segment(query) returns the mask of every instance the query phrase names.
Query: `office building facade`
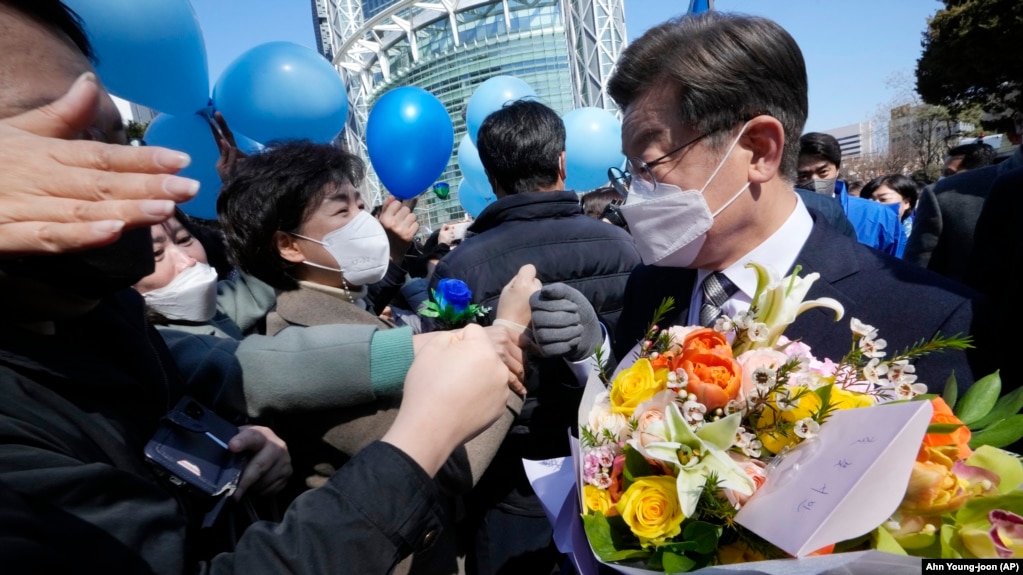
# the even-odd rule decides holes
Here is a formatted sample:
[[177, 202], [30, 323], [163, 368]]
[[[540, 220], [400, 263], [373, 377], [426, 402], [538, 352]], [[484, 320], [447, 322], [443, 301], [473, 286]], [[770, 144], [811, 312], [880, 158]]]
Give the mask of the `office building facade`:
[[[364, 131], [371, 107], [386, 91], [403, 86], [417, 86], [430, 92], [444, 104], [454, 123], [456, 148], [443, 174], [436, 181], [450, 183], [453, 192], [446, 200], [424, 193], [416, 211], [425, 227], [433, 228], [464, 215], [456, 194], [461, 175], [456, 160], [457, 146], [465, 133], [464, 106], [481, 82], [498, 75], [514, 76], [530, 84], [543, 102], [562, 114], [583, 105], [615, 109], [603, 90], [611, 69], [625, 43], [624, 0], [439, 0], [432, 2], [409, 0], [313, 0], [314, 21], [321, 53], [331, 59], [348, 88], [350, 116], [342, 138], [347, 147], [367, 160]], [[383, 191], [371, 169], [364, 191], [373, 203], [380, 203]]]

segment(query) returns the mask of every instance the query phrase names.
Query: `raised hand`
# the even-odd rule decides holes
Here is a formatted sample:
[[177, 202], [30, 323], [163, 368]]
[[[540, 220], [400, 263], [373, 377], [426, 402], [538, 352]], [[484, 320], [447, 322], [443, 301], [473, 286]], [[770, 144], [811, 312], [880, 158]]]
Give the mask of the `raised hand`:
[[98, 110], [101, 91], [94, 74], [86, 73], [81, 76], [63, 97], [49, 104], [22, 114], [0, 120], [0, 171], [4, 181], [0, 194], [0, 256], [17, 256], [76, 251], [113, 243], [124, 229], [151, 226], [172, 216], [175, 202], [184, 202], [194, 197], [200, 187], [196, 181], [171, 175], [189, 164], [190, 160], [186, 154], [159, 147], [135, 147], [77, 139], [88, 133]]

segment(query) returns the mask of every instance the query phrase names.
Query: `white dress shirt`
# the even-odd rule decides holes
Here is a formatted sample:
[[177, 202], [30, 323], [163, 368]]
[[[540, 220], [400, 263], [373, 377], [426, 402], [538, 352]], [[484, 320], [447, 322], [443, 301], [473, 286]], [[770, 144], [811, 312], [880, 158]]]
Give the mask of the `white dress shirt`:
[[[781, 227], [763, 242], [722, 272], [739, 289], [722, 307], [722, 313], [730, 317], [747, 310], [750, 306], [757, 286], [756, 271], [745, 267], [747, 263], [754, 262], [774, 269], [779, 274], [785, 274], [794, 264], [798, 255], [812, 231], [813, 220], [801, 199], [796, 195], [797, 203], [793, 211]], [[703, 296], [703, 282], [714, 270], [699, 269], [691, 296], [687, 324], [698, 325]]]

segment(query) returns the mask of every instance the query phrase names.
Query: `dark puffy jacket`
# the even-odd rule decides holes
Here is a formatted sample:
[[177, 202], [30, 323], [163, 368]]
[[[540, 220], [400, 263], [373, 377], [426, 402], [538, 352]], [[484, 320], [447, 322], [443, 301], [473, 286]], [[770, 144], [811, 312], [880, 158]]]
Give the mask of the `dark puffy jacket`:
[[[434, 289], [441, 278], [454, 278], [466, 281], [473, 293], [473, 301], [491, 308], [490, 319], [495, 318], [497, 302], [503, 287], [524, 264], [534, 264], [539, 279], [544, 283], [563, 282], [579, 290], [591, 302], [609, 334], [613, 334], [623, 305], [624, 289], [631, 271], [641, 261], [630, 235], [618, 227], [583, 215], [576, 192], [568, 191], [522, 193], [505, 197], [486, 207], [469, 229], [465, 240], [441, 260], [430, 283]], [[559, 358], [532, 358], [528, 365], [526, 387], [530, 391], [519, 417], [497, 457], [475, 491], [488, 492], [509, 511], [543, 515], [525, 481], [520, 458], [540, 459], [569, 455], [566, 428], [575, 425], [582, 390], [564, 361]]]
[[544, 284], [562, 282], [582, 292], [593, 305], [600, 319], [612, 335], [621, 311], [625, 284], [632, 269], [641, 261], [630, 235], [621, 229], [583, 214], [576, 193], [571, 191], [525, 193], [507, 196], [488, 206], [468, 229], [466, 239], [440, 261], [431, 282], [434, 289], [441, 278], [456, 278], [465, 281], [473, 292], [473, 302], [492, 308], [491, 319], [496, 315], [496, 307], [502, 288], [517, 272], [522, 265], [533, 263], [537, 270], [537, 276]]

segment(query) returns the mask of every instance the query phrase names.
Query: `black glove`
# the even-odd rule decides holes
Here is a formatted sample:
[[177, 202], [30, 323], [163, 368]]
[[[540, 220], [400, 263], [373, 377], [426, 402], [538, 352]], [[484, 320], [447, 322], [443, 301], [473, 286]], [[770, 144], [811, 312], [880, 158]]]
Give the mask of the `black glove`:
[[530, 304], [532, 312], [532, 326], [534, 340], [545, 357], [563, 357], [571, 362], [581, 361], [591, 356], [603, 340], [602, 330], [590, 302], [577, 290], [563, 283], [555, 283], [544, 286], [530, 297]]

